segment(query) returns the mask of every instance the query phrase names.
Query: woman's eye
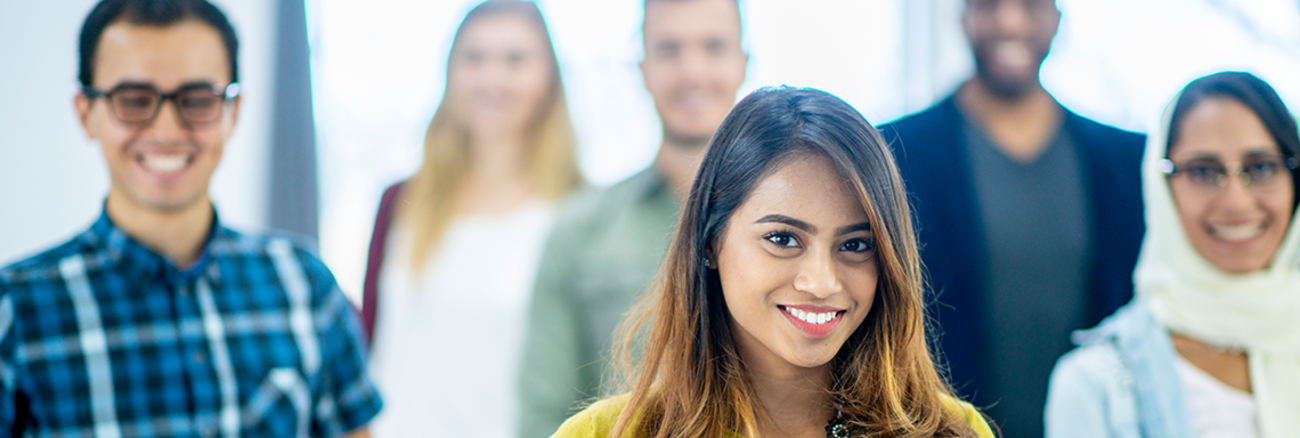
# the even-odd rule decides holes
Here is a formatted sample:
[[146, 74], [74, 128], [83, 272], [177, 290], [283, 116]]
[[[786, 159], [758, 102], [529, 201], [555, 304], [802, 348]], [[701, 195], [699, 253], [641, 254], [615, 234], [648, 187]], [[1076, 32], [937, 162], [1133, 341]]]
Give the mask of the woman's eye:
[[842, 251], [858, 252], [859, 253], [870, 252], [874, 251], [876, 247], [874, 242], [872, 241], [861, 239], [854, 239], [844, 243], [841, 247]]
[[466, 65], [475, 66], [479, 65], [484, 61], [484, 56], [482, 52], [476, 51], [471, 51], [463, 54], [462, 58]]
[[509, 66], [513, 67], [517, 67], [523, 64], [527, 57], [524, 53], [516, 52], [511, 52], [507, 57], [507, 62]]
[[779, 232], [777, 233], [768, 234], [765, 239], [779, 246], [786, 247], [794, 247], [798, 246], [798, 242], [792, 234]]
[[1185, 164], [1185, 171], [1190, 179], [1197, 182], [1212, 183], [1216, 183], [1221, 176], [1227, 172], [1224, 165], [1216, 160], [1198, 159]]
[[1248, 163], [1243, 165], [1243, 169], [1251, 178], [1251, 182], [1261, 182], [1277, 174], [1283, 166], [1279, 163], [1271, 161], [1260, 161], [1253, 163]]

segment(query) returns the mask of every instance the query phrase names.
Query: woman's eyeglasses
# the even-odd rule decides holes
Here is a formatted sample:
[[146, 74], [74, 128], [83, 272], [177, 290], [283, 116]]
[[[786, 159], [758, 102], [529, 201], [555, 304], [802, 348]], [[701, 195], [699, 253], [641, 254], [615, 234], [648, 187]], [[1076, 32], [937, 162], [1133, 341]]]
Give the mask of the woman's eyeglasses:
[[211, 84], [199, 83], [185, 85], [170, 93], [163, 93], [153, 86], [146, 84], [121, 84], [106, 92], [87, 87], [83, 89], [83, 94], [92, 99], [105, 97], [110, 110], [118, 121], [130, 127], [138, 128], [148, 126], [158, 115], [164, 101], [171, 99], [184, 126], [192, 128], [201, 127], [221, 118], [225, 103], [239, 95], [240, 88], [237, 83], [232, 83], [221, 89]]
[[1177, 164], [1165, 158], [1160, 163], [1160, 170], [1171, 178], [1183, 175], [1191, 182], [1201, 188], [1214, 191], [1227, 186], [1230, 174], [1239, 176], [1245, 186], [1257, 191], [1275, 188], [1279, 183], [1288, 180], [1283, 176], [1300, 166], [1300, 161], [1294, 157], [1278, 154], [1250, 154], [1239, 162], [1225, 163], [1216, 158], [1193, 158]]

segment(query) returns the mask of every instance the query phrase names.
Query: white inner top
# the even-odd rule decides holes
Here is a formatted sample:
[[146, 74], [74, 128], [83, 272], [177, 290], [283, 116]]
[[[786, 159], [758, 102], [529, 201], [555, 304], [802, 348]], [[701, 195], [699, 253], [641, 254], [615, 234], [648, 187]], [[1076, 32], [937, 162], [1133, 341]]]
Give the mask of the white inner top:
[[1258, 438], [1256, 406], [1251, 394], [1229, 386], [1192, 364], [1176, 353], [1175, 366], [1184, 390], [1195, 433], [1197, 438]]
[[532, 200], [502, 216], [471, 216], [454, 218], [418, 280], [410, 272], [410, 232], [398, 226], [391, 230], [379, 283], [380, 294], [369, 370], [384, 399], [384, 409], [369, 427], [375, 437], [443, 436], [472, 437], [515, 437], [518, 417], [517, 379], [528, 305], [543, 246], [554, 219], [555, 205], [539, 200]]

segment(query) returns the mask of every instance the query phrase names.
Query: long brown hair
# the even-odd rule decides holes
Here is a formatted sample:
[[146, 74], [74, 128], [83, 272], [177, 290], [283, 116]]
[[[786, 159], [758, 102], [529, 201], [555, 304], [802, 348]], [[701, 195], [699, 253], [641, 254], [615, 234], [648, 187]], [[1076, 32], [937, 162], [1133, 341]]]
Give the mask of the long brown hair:
[[[899, 171], [878, 132], [848, 104], [820, 90], [784, 88], [758, 90], [742, 100], [729, 114], [710, 143], [684, 208], [654, 290], [639, 302], [635, 315], [623, 323], [623, 340], [616, 352], [630, 378], [631, 395], [610, 436], [718, 437], [732, 430], [753, 438], [762, 411], [737, 348], [717, 272], [706, 269], [702, 261], [721, 235], [731, 215], [744, 203], [757, 183], [789, 160], [804, 154], [823, 154], [834, 163], [864, 207], [877, 240], [881, 275], [871, 312], [833, 358], [830, 397], [854, 432], [875, 436], [974, 436], [962, 413], [948, 408], [943, 398], [956, 399], [935, 368], [926, 345], [922, 274], [910, 213]], [[641, 357], [639, 369], [632, 370], [632, 355]]]
[[421, 270], [431, 250], [440, 240], [456, 211], [457, 194], [470, 169], [469, 140], [467, 130], [456, 122], [449, 98], [452, 84], [450, 75], [462, 37], [468, 28], [481, 19], [502, 14], [518, 15], [533, 23], [546, 48], [551, 67], [551, 83], [547, 95], [528, 129], [529, 150], [524, 158], [529, 176], [538, 195], [551, 200], [558, 200], [582, 183], [574, 155], [575, 134], [570, 119], [556, 55], [542, 14], [534, 3], [520, 0], [488, 0], [473, 8], [462, 21], [455, 35], [447, 68], [447, 89], [426, 131], [423, 164], [403, 187], [402, 198], [407, 201], [399, 206], [397, 217], [401, 225], [410, 227], [413, 235], [411, 259], [414, 273]]

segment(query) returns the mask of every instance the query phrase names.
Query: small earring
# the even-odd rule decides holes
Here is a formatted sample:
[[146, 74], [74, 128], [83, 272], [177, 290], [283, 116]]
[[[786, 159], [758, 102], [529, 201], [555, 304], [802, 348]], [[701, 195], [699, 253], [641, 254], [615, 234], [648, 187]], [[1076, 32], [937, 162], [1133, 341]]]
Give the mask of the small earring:
[[704, 258], [702, 258], [703, 264], [706, 268], [712, 268], [710, 260], [706, 257]]

